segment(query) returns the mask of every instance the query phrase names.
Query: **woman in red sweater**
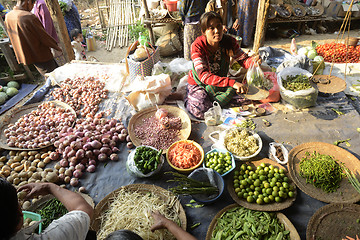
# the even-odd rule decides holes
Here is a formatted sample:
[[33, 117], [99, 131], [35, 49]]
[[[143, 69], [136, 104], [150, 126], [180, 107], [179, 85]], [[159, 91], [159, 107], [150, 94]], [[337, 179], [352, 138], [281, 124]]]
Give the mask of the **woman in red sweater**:
[[211, 107], [213, 101], [218, 101], [222, 108], [227, 105], [236, 93], [245, 93], [247, 89], [245, 84], [236, 81], [227, 77], [230, 63], [230, 56], [234, 59], [243, 67], [247, 69], [252, 65], [254, 61], [261, 63], [260, 56], [250, 57], [241, 49], [236, 40], [232, 37], [223, 33], [223, 25], [221, 16], [214, 12], [207, 12], [202, 15], [200, 21], [202, 35], [195, 40], [191, 47], [191, 58], [193, 62], [193, 68], [189, 73], [187, 89], [187, 94], [185, 98], [185, 105], [188, 111], [196, 117], [200, 119], [204, 119], [204, 113]]

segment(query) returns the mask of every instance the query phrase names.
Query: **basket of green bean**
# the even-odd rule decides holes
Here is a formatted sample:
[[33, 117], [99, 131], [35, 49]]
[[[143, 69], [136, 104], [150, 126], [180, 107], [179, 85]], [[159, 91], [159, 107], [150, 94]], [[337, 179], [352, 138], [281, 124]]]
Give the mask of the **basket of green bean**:
[[137, 146], [129, 155], [126, 163], [127, 169], [130, 173], [138, 177], [149, 177], [159, 172], [164, 162], [164, 157], [161, 149], [160, 151], [153, 147], [149, 146]]

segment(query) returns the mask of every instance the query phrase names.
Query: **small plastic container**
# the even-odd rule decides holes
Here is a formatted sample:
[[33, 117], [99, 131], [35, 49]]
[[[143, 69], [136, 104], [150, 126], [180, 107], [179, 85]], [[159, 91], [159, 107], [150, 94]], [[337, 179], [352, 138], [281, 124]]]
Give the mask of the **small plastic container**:
[[207, 155], [212, 153], [215, 152], [219, 152], [224, 153], [229, 152], [231, 157], [231, 169], [226, 172], [220, 175], [223, 177], [235, 169], [236, 165], [235, 160], [232, 154], [228, 151], [227, 151], [220, 149], [212, 149], [212, 150], [206, 153], [203, 164], [203, 167], [206, 168], [207, 159]]
[[198, 202], [207, 203], [211, 203], [217, 200], [222, 194], [225, 186], [224, 181], [221, 175], [217, 172], [212, 169], [208, 168], [198, 168], [187, 177], [198, 181], [207, 182], [211, 184], [212, 185], [217, 187], [219, 191], [217, 195], [215, 194], [208, 196], [210, 195], [202, 194], [195, 194], [191, 196]]
[[172, 12], [173, 11], [177, 11], [177, 2], [179, 1], [172, 1], [166, 0], [168, 1], [165, 1], [166, 6], [168, 10], [168, 11]]
[[[33, 212], [27, 211], [22, 211], [24, 220], [28, 218], [32, 219], [34, 221], [41, 221], [41, 215], [38, 214]], [[40, 234], [42, 231], [42, 223], [40, 223], [38, 227], [39, 229], [38, 233]]]

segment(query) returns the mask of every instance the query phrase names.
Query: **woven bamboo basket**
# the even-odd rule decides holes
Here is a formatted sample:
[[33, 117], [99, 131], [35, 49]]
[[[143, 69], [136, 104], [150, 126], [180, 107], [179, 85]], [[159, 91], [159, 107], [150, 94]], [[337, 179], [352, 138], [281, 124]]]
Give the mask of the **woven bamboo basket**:
[[[277, 5], [274, 6], [277, 12], [277, 15], [275, 16], [278, 16], [282, 18], [290, 18], [292, 14], [292, 9], [291, 5], [287, 4], [281, 4], [283, 5], [279, 5], [275, 6]], [[279, 8], [285, 8], [289, 13], [288, 15], [284, 14], [283, 15], [283, 10], [279, 11]]]
[[304, 7], [301, 5], [294, 5], [292, 6], [293, 10], [293, 15], [296, 17], [302, 17], [306, 16], [306, 11], [305, 7]]
[[271, 5], [270, 4], [268, 11], [268, 19], [272, 19], [276, 18], [277, 13], [275, 8]]

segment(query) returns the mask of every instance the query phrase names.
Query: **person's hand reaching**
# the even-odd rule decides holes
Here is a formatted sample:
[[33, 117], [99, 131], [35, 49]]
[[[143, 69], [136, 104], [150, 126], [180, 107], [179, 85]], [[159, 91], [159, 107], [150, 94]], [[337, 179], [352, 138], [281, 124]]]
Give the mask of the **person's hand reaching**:
[[238, 19], [236, 19], [235, 22], [234, 21], [232, 28], [233, 26], [233, 29], [237, 31], [238, 30], [240, 25], [239, 26]]
[[162, 215], [157, 211], [153, 212], [152, 211], [152, 215], [154, 219], [154, 223], [151, 228], [151, 231], [154, 232], [156, 230], [162, 229], [166, 228], [166, 222], [169, 221], [169, 220]]
[[25, 191], [27, 194], [25, 198], [26, 200], [29, 199], [36, 197], [40, 195], [45, 195], [49, 194], [49, 189], [48, 187], [49, 183], [31, 183], [22, 186], [18, 188], [18, 192]]
[[247, 91], [247, 86], [244, 84], [238, 82], [235, 82], [234, 86], [233, 84], [233, 87], [236, 91], [238, 93], [245, 94]]

